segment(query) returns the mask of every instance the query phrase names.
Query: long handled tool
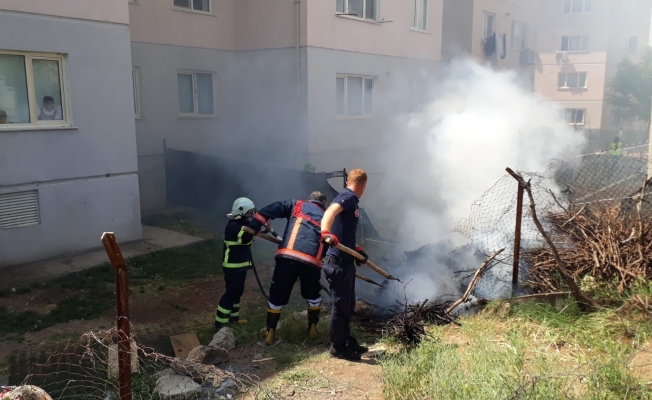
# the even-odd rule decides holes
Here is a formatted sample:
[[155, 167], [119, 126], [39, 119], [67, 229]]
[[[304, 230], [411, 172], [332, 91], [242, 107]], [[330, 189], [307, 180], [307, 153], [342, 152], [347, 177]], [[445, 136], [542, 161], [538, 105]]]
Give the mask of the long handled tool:
[[[254, 230], [246, 226], [244, 226], [240, 229], [245, 232], [259, 237], [263, 239], [276, 244], [280, 244], [282, 240], [278, 237], [274, 237], [260, 233], [256, 234]], [[384, 286], [366, 277], [356, 273], [356, 277], [359, 279], [374, 285], [385, 288]], [[363, 259], [365, 257], [359, 256]]]
[[[388, 273], [369, 260], [367, 260], [366, 263], [371, 269], [378, 273], [385, 278], [389, 280], [395, 280], [402, 283], [402, 281]], [[362, 261], [366, 258], [354, 250], [351, 249], [343, 245], [338, 243], [335, 247], [339, 250], [352, 256], [358, 260]]]

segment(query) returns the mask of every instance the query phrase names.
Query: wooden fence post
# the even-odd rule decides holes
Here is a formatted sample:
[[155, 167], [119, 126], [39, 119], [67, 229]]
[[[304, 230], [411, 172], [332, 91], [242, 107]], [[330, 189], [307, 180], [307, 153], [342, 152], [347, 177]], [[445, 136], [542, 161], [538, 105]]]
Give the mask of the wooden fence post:
[[118, 244], [114, 233], [105, 232], [102, 236], [101, 240], [115, 273], [116, 295], [116, 325], [119, 339], [118, 346], [119, 393], [121, 400], [132, 400], [131, 379], [131, 343], [128, 296], [127, 267]]

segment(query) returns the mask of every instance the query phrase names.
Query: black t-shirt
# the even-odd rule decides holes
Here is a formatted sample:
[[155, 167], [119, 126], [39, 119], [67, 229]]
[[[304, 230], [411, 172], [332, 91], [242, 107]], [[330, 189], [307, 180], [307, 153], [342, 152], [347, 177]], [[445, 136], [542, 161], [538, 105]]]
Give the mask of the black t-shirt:
[[[352, 249], [356, 248], [356, 235], [359, 216], [358, 204], [359, 200], [357, 196], [352, 190], [346, 188], [336, 196], [333, 202], [339, 204], [344, 209], [336, 216], [332, 226], [330, 232], [336, 236], [341, 244]], [[333, 247], [328, 250], [327, 255], [342, 258], [349, 258], [353, 261], [352, 257], [341, 252], [337, 249]]]

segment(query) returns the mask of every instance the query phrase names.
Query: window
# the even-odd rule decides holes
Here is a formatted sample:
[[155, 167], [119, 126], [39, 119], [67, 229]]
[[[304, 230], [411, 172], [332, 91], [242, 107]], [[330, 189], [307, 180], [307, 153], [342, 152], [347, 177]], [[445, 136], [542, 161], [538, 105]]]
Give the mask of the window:
[[426, 31], [427, 29], [428, 4], [428, 0], [412, 0], [413, 5], [414, 9], [412, 22], [411, 27], [420, 30]]
[[373, 77], [363, 76], [341, 75], [336, 76], [336, 114], [340, 116], [358, 116], [369, 115], [373, 113], [373, 89], [374, 81]]
[[528, 35], [528, 25], [517, 21], [512, 21], [512, 36], [511, 47], [515, 49], [522, 50], [527, 49]]
[[561, 51], [576, 52], [588, 51], [589, 45], [589, 36], [577, 36], [562, 36]]
[[377, 20], [377, 0], [337, 0], [337, 13], [340, 14], [353, 16], [359, 18], [371, 20]]
[[138, 67], [133, 67], [132, 70], [133, 99], [134, 107], [134, 113], [136, 118], [142, 117], [140, 97], [140, 71]]
[[134, 4], [138, 4], [138, 1], [140, 0], [128, 0], [129, 3]]
[[628, 43], [628, 51], [633, 53], [637, 52], [638, 42], [638, 38], [635, 36], [633, 36], [629, 38]]
[[215, 114], [214, 108], [213, 91], [213, 73], [185, 72], [178, 72], [178, 85], [179, 113], [183, 116], [210, 116]]
[[564, 7], [564, 13], [576, 13], [591, 12], [591, 6], [592, 0], [565, 0]]
[[54, 127], [70, 126], [70, 114], [66, 101], [65, 78], [65, 56], [56, 54], [0, 52], [0, 108], [2, 112], [0, 118], [0, 128], [18, 128], [22, 125], [26, 126], [35, 125]]
[[186, 9], [201, 12], [210, 13], [210, 0], [174, 0], [174, 6], [178, 8]]
[[484, 38], [487, 38], [491, 36], [495, 31], [495, 14], [486, 12], [484, 14]]
[[574, 125], [585, 125], [585, 119], [586, 109], [565, 109], [565, 119], [569, 124]]
[[558, 88], [562, 89], [575, 88], [586, 88], [587, 78], [587, 72], [575, 72], [571, 73], [558, 73]]

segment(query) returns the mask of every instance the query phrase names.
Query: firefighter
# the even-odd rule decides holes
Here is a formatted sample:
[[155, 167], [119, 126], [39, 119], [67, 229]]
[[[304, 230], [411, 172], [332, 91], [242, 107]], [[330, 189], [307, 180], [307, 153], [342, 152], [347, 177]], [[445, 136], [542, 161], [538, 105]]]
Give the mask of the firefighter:
[[258, 232], [273, 219], [284, 218], [288, 220], [281, 244], [276, 254], [276, 263], [269, 295], [267, 314], [267, 326], [265, 344], [270, 345], [274, 343], [276, 329], [283, 307], [288, 304], [292, 290], [297, 278], [300, 280], [301, 294], [307, 303], [308, 315], [308, 334], [310, 338], [316, 338], [322, 299], [320, 294], [321, 260], [324, 254], [324, 246], [321, 241], [320, 234], [321, 220], [325, 210], [326, 202], [326, 196], [316, 190], [309, 197], [308, 201], [287, 200], [273, 203], [259, 210], [255, 215], [250, 227]]
[[247, 271], [252, 267], [251, 246], [253, 236], [241, 230], [242, 226], [249, 226], [251, 218], [256, 212], [255, 204], [248, 198], [242, 197], [234, 201], [231, 213], [227, 214], [229, 220], [225, 228], [223, 249], [224, 255], [222, 264], [225, 283], [225, 291], [220, 300], [216, 311], [215, 326], [218, 330], [230, 323], [247, 323], [239, 318], [240, 298], [244, 292]]
[[613, 141], [610, 146], [611, 148], [611, 155], [614, 156], [621, 156], [622, 154], [622, 142], [621, 142], [619, 137], [615, 137]]
[[321, 237], [323, 242], [331, 244], [324, 259], [323, 268], [324, 274], [330, 285], [332, 302], [330, 326], [331, 356], [353, 361], [359, 361], [362, 354], [368, 351], [367, 347], [361, 346], [351, 334], [350, 329], [351, 316], [355, 307], [355, 279], [356, 269], [353, 257], [339, 250], [335, 246], [341, 242], [345, 247], [353, 248], [366, 259], [362, 261], [354, 260], [357, 265], [366, 263], [367, 254], [356, 244], [357, 227], [360, 214], [358, 207], [359, 199], [365, 191], [367, 180], [367, 174], [362, 169], [352, 169], [347, 176], [347, 186], [333, 201], [326, 211], [321, 223]]

